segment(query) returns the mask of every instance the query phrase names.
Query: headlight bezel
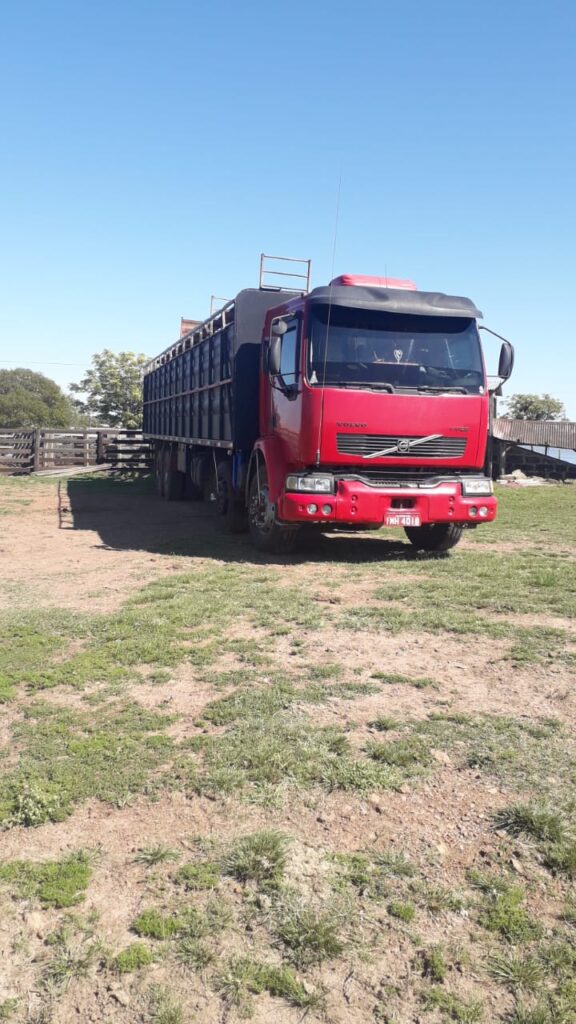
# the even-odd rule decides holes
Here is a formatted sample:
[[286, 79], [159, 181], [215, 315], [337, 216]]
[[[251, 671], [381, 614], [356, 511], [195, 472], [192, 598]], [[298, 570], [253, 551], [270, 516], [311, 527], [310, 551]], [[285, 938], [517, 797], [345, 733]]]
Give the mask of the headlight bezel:
[[329, 474], [304, 474], [295, 473], [288, 474], [285, 480], [285, 492], [290, 493], [317, 494], [335, 494], [335, 480], [333, 475]]
[[492, 496], [494, 492], [493, 481], [487, 477], [473, 477], [475, 478], [462, 479], [461, 483], [462, 489], [462, 495], [465, 497], [487, 497]]

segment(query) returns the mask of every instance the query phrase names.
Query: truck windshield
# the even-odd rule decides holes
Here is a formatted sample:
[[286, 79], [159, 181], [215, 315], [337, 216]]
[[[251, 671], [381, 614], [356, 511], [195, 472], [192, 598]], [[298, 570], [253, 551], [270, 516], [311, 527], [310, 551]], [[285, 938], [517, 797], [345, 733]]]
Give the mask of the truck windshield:
[[472, 394], [483, 393], [484, 377], [479, 338], [475, 321], [467, 318], [419, 316], [337, 306], [318, 305], [311, 308], [308, 353], [308, 380], [311, 385], [350, 385], [378, 387], [396, 391], [422, 389], [432, 391], [455, 390]]

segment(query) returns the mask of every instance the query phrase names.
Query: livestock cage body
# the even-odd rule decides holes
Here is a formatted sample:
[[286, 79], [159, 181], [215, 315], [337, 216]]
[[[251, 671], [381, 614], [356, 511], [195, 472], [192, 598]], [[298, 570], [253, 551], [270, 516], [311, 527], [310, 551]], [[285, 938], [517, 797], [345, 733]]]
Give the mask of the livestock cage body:
[[144, 417], [143, 433], [148, 438], [233, 449], [239, 451], [250, 450], [259, 433], [259, 371], [262, 333], [267, 310], [294, 296], [295, 292], [244, 289], [236, 298], [148, 364], [143, 383]]

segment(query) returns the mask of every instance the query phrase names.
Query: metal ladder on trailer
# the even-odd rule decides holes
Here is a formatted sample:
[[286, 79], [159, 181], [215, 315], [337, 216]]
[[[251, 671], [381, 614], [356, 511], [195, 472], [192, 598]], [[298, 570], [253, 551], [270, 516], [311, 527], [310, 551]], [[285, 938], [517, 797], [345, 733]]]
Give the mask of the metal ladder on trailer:
[[[291, 258], [262, 253], [260, 259], [260, 269], [259, 288], [270, 290], [292, 290], [306, 293], [310, 290], [311, 260]], [[268, 282], [269, 275], [290, 280], [291, 284], [285, 284], [276, 285]], [[296, 265], [296, 269], [278, 269], [277, 263], [287, 263]], [[295, 283], [305, 281], [305, 286]], [[266, 261], [272, 261], [272, 266], [268, 265]]]

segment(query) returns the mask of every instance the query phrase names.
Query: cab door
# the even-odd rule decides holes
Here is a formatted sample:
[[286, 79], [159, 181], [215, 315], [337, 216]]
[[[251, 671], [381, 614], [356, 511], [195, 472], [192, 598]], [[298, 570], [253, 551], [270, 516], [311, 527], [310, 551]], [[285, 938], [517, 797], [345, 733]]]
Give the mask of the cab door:
[[285, 448], [285, 455], [288, 460], [297, 461], [301, 429], [302, 397], [301, 347], [301, 315], [285, 315], [274, 319], [281, 320], [287, 327], [281, 338], [280, 372], [271, 376], [271, 427], [274, 434], [281, 439]]

